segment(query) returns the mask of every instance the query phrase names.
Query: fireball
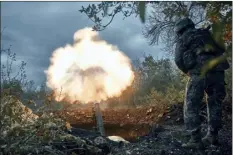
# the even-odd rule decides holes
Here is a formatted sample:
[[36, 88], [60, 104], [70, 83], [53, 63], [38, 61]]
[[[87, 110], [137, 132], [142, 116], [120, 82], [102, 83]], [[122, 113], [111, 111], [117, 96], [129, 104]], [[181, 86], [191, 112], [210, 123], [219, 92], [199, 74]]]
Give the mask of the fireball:
[[94, 31], [90, 28], [85, 28], [78, 31], [74, 34], [74, 44], [69, 46], [69, 44], [64, 47], [57, 48], [53, 53], [50, 59], [50, 66], [45, 72], [47, 76], [47, 80], [46, 85], [54, 91], [54, 96], [57, 101], [65, 100], [71, 102], [69, 103], [74, 103], [75, 101], [79, 101], [83, 103], [94, 102], [98, 102], [106, 100], [112, 97], [116, 97], [120, 96], [125, 89], [132, 84], [134, 78], [134, 74], [132, 70], [131, 62], [129, 58], [115, 46], [114, 46], [99, 38], [98, 32]]

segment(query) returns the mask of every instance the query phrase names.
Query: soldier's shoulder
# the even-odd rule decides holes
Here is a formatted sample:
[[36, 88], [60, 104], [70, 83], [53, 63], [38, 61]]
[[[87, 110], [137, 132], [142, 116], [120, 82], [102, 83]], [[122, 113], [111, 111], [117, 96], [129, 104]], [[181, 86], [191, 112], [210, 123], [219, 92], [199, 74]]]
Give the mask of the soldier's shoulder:
[[197, 33], [196, 30], [197, 29], [190, 29], [192, 30], [188, 30], [185, 32], [184, 33], [181, 37], [181, 40], [186, 40], [190, 38]]
[[196, 29], [196, 33], [195, 31], [196, 35], [200, 35], [204, 36], [208, 35], [209, 37], [211, 34], [211, 33], [208, 28], [199, 28], [201, 29]]
[[198, 40], [202, 38], [210, 38], [211, 36], [211, 32], [210, 34], [209, 30], [205, 29], [193, 29], [189, 31], [182, 37], [184, 37], [186, 42], [189, 41], [187, 42], [194, 40]]
[[176, 38], [176, 46], [180, 46], [182, 43], [183, 38], [180, 36]]
[[183, 51], [184, 49], [184, 43], [182, 38], [181, 37], [177, 39], [175, 49], [177, 51]]

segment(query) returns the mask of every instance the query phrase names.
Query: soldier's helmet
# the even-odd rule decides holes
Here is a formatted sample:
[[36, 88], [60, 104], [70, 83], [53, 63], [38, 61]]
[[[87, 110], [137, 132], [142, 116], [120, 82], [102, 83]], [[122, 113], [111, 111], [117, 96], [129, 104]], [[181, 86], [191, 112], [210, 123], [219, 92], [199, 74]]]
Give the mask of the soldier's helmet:
[[179, 33], [185, 29], [189, 28], [190, 27], [194, 27], [195, 25], [192, 20], [188, 18], [183, 18], [185, 19], [182, 19], [176, 22], [175, 25], [174, 31], [178, 34]]

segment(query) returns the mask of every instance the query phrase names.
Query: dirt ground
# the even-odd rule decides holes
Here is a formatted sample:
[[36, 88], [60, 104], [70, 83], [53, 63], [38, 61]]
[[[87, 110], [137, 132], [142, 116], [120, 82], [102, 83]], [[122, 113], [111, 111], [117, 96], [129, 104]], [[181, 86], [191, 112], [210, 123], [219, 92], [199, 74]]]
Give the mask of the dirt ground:
[[[104, 121], [105, 131], [107, 136], [114, 135], [120, 136], [133, 143], [120, 149], [116, 149], [115, 153], [113, 148], [113, 154], [128, 154], [127, 152], [131, 152], [131, 154], [165, 154], [172, 154], [185, 155], [190, 153], [190, 150], [185, 150], [181, 148], [181, 143], [188, 140], [184, 128], [182, 116], [183, 116], [183, 108], [182, 104], [176, 104], [176, 105], [157, 107], [154, 106], [138, 108], [122, 109], [109, 109], [107, 108], [102, 111]], [[64, 111], [57, 112], [56, 114], [60, 117], [67, 120], [73, 126], [78, 128], [82, 128], [92, 130], [95, 125], [94, 115], [92, 109], [89, 107], [80, 109]], [[232, 122], [231, 111], [231, 104], [226, 103], [223, 107], [223, 128], [220, 132], [221, 154], [226, 155], [230, 155], [232, 150], [232, 137], [230, 136], [232, 132], [232, 125], [228, 122]], [[203, 136], [206, 132], [206, 126], [205, 117], [203, 117]], [[191, 154], [196, 154], [194, 150]], [[154, 128], [154, 125], [160, 125], [158, 126]], [[206, 110], [204, 106], [203, 111]], [[217, 152], [214, 150], [215, 154]], [[209, 152], [213, 152], [212, 150]]]
[[[158, 122], [160, 118], [164, 116], [169, 112], [169, 108], [163, 107], [159, 107], [152, 106], [148, 107], [140, 108], [116, 109], [111, 109], [105, 108], [102, 112], [102, 114], [104, 122], [105, 131], [107, 136], [113, 135], [117, 135], [123, 137], [128, 140], [132, 141], [136, 140], [137, 137], [145, 135], [149, 132], [150, 127], [154, 122]], [[67, 121], [73, 126], [79, 128], [89, 129], [93, 129], [96, 125], [94, 113], [91, 107], [87, 107], [89, 108], [84, 108], [80, 109], [64, 111], [60, 111], [55, 114], [57, 114], [61, 117]]]

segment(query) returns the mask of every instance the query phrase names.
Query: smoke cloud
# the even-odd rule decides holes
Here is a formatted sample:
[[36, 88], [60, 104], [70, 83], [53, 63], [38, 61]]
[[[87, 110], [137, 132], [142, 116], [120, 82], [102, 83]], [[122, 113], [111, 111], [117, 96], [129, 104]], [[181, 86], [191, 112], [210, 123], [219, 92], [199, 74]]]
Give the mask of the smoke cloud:
[[122, 91], [132, 84], [134, 77], [130, 60], [127, 56], [116, 47], [99, 38], [98, 32], [94, 31], [90, 28], [85, 28], [77, 31], [74, 35], [74, 44], [59, 48], [54, 51], [50, 60], [50, 66], [45, 72], [47, 76], [47, 86], [54, 91], [54, 96], [57, 101], [65, 100], [71, 102], [69, 103], [74, 103], [75, 101], [79, 101], [83, 103], [94, 102], [100, 102], [112, 97], [116, 97], [121, 95]]

